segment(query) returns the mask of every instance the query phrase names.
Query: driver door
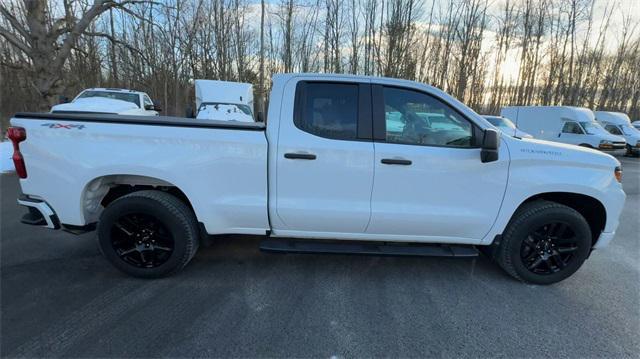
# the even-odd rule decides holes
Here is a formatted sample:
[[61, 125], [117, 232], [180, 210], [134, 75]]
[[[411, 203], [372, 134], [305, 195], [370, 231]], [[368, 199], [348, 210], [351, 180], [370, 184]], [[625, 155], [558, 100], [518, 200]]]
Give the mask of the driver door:
[[585, 133], [581, 126], [577, 122], [573, 121], [569, 121], [565, 120], [566, 121], [563, 126], [561, 134], [559, 136], [561, 142], [570, 144], [579, 145], [585, 142]]
[[409, 89], [376, 85], [374, 90], [374, 132], [385, 134], [374, 142], [374, 178], [371, 207], [371, 220], [366, 232], [371, 234], [392, 236], [398, 239], [429, 242], [481, 240], [490, 229], [499, 211], [507, 183], [508, 155], [505, 146], [501, 146], [499, 161], [482, 163], [477, 138], [481, 132], [477, 126], [447, 103], [427, 93]]

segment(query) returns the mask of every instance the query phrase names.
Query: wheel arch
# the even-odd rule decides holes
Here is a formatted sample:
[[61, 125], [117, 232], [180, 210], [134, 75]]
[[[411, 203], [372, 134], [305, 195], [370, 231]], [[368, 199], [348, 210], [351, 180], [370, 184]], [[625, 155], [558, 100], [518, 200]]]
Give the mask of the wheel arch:
[[185, 192], [173, 183], [159, 178], [149, 176], [126, 174], [111, 174], [97, 177], [87, 182], [83, 190], [81, 197], [81, 202], [82, 210], [86, 223], [92, 223], [97, 221], [101, 212], [108, 204], [125, 195], [135, 192], [145, 190], [160, 190], [172, 194], [186, 204], [195, 213], [194, 208]]
[[562, 204], [575, 210], [583, 216], [589, 225], [592, 236], [592, 245], [595, 244], [605, 227], [607, 218], [606, 214], [606, 210], [602, 202], [595, 198], [584, 194], [568, 192], [546, 192], [533, 195], [522, 202], [514, 213], [514, 216], [522, 206], [533, 201], [540, 200], [545, 200]]

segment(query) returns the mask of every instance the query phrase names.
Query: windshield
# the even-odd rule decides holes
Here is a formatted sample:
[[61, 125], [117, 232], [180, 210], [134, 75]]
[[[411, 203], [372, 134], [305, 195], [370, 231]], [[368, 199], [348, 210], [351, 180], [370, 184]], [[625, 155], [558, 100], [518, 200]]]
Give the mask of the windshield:
[[581, 126], [582, 126], [586, 133], [591, 135], [606, 132], [600, 125], [594, 122], [580, 122]]
[[486, 118], [492, 125], [509, 129], [515, 129], [516, 127], [509, 119], [500, 117], [486, 117]]
[[128, 102], [133, 103], [137, 106], [140, 107], [139, 95], [135, 93], [118, 92], [106, 91], [92, 90], [85, 91], [77, 98], [90, 98], [97, 97], [106, 98], [124, 101]]
[[205, 109], [209, 107], [213, 107], [217, 110], [220, 106], [231, 106], [238, 109], [242, 112], [247, 115], [252, 116], [252, 112], [251, 108], [247, 105], [241, 104], [219, 103], [202, 103], [200, 106], [199, 111], [203, 111]]
[[639, 130], [631, 125], [627, 124], [623, 124], [619, 126], [622, 130], [623, 134], [627, 135], [631, 135], [635, 134], [636, 135], [640, 135], [640, 130]]

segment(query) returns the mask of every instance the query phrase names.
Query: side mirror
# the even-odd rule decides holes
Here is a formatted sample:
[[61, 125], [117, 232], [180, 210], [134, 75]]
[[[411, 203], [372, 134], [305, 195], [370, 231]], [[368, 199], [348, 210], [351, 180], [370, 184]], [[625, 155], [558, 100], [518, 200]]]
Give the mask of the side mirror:
[[500, 134], [497, 130], [493, 129], [485, 129], [484, 133], [481, 150], [481, 160], [483, 163], [492, 162], [498, 160], [499, 155], [498, 151], [500, 142]]
[[146, 105], [144, 106], [145, 110], [152, 111], [162, 112], [161, 108], [158, 107], [154, 105]]

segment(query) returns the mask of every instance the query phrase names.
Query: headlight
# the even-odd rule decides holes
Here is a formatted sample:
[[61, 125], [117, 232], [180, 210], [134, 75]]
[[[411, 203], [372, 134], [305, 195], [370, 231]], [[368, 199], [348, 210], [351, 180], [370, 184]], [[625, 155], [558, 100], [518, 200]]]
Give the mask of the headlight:
[[601, 140], [599, 146], [600, 149], [613, 149], [613, 142], [611, 141], [605, 140]]

